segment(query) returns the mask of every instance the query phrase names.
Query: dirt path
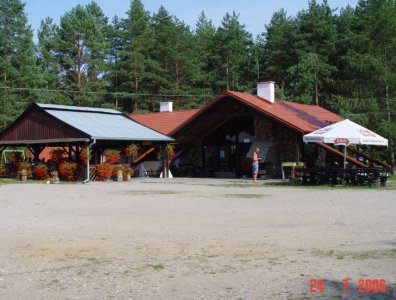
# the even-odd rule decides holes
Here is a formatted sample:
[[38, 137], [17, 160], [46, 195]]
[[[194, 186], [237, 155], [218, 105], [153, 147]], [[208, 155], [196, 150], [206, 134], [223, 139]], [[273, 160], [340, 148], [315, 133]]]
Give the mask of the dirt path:
[[[230, 180], [175, 179], [171, 180], [146, 179], [125, 183], [93, 183], [86, 185], [0, 185], [0, 299], [271, 299], [353, 298], [370, 299], [391, 299], [396, 296], [396, 190], [366, 189], [309, 189], [265, 186]], [[386, 293], [359, 293], [357, 289], [359, 279], [386, 279]], [[323, 280], [324, 293], [310, 293], [311, 279]], [[345, 278], [349, 278], [348, 294], [343, 292]]]

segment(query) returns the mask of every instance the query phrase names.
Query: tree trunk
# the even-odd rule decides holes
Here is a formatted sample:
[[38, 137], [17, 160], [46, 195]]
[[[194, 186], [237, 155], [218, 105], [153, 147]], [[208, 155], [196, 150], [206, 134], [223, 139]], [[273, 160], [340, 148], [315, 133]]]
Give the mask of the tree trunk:
[[81, 90], [82, 82], [82, 73], [81, 75], [82, 69], [82, 52], [80, 42], [80, 38], [78, 37], [76, 42], [77, 46], [76, 65], [77, 80], [77, 84], [79, 88], [79, 90]]

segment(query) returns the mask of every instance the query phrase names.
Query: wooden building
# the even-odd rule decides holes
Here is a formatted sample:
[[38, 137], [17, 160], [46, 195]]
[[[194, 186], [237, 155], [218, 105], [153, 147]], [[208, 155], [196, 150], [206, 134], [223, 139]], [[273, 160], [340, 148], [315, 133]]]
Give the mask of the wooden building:
[[131, 143], [138, 143], [151, 149], [154, 146], [172, 142], [173, 139], [163, 134], [132, 120], [126, 115], [116, 110], [85, 107], [80, 107], [45, 104], [32, 104], [26, 109], [24, 113], [2, 132], [0, 134], [0, 153], [8, 147], [17, 146], [27, 147], [38, 161], [41, 152], [47, 147], [60, 147], [66, 150], [70, 159], [73, 157], [78, 157], [82, 146], [87, 146], [91, 148], [92, 158], [92, 163], [100, 163], [101, 158], [103, 151], [107, 148], [115, 148], [121, 149]]
[[[279, 176], [281, 172], [281, 162], [306, 162], [305, 146], [302, 139], [303, 135], [341, 120], [341, 117], [319, 106], [302, 104], [279, 99], [275, 99], [274, 86], [273, 82], [258, 83], [256, 95], [231, 91], [224, 91], [203, 108], [198, 110], [153, 113], [149, 114], [130, 114], [131, 118], [145, 125], [163, 132], [175, 139], [179, 151], [175, 161], [174, 169], [182, 175], [232, 177], [250, 174], [251, 164], [250, 158], [254, 147], [260, 147], [264, 159], [260, 168], [272, 176]], [[321, 148], [335, 156], [342, 156], [342, 152], [323, 144], [319, 144]], [[352, 157], [348, 157], [349, 161], [360, 166], [365, 166]]]

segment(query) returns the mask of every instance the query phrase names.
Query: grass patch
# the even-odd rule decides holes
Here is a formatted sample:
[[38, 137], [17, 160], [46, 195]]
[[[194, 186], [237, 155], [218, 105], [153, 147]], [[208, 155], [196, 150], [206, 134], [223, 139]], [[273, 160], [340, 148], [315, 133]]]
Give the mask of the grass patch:
[[[21, 181], [16, 179], [8, 178], [0, 178], [0, 185], [11, 184], [47, 184], [47, 181], [50, 179], [46, 180], [37, 180], [29, 179], [26, 181]], [[78, 184], [82, 182], [76, 182], [60, 181], [59, 185], [60, 184], [65, 185], [69, 185]]]
[[315, 190], [320, 189], [320, 190], [327, 189], [325, 190], [338, 189], [360, 190], [373, 189], [383, 190], [390, 189], [396, 189], [396, 181], [390, 181], [388, 180], [385, 188], [378, 185], [379, 186], [361, 185], [348, 185], [344, 184], [340, 185], [332, 185], [326, 184], [322, 185], [318, 184], [316, 185], [304, 184], [301, 182], [292, 181], [265, 183], [264, 184], [265, 186], [272, 187], [285, 187], [309, 189]]
[[332, 257], [338, 259], [343, 259], [347, 258], [359, 260], [372, 259], [396, 259], [396, 249], [392, 249], [388, 250], [368, 251], [345, 251], [323, 250], [316, 250], [312, 251], [312, 256], [325, 257]]
[[241, 198], [243, 199], [248, 198], [246, 199], [252, 198], [250, 199], [255, 198], [262, 198], [265, 196], [261, 194], [224, 194], [223, 196], [227, 198]]
[[161, 263], [157, 264], [154, 265], [152, 264], [147, 264], [146, 267], [151, 268], [154, 270], [159, 271], [163, 270], [165, 268], [163, 264]]
[[44, 184], [47, 182], [45, 181], [33, 180], [29, 180], [24, 182], [16, 179], [5, 178], [1, 178], [0, 180], [0, 184]]
[[392, 175], [388, 177], [386, 185], [386, 187], [384, 188], [389, 189], [396, 189], [396, 175]]

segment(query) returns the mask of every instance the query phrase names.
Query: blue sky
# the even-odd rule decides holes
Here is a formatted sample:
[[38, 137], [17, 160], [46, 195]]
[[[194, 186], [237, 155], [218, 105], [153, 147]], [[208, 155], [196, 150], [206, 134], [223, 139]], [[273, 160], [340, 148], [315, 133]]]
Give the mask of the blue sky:
[[[265, 28], [265, 24], [268, 24], [273, 13], [283, 7], [289, 14], [294, 15], [300, 10], [307, 8], [308, 0], [212, 0], [143, 0], [144, 8], [151, 12], [156, 12], [162, 4], [171, 14], [182, 20], [193, 28], [201, 11], [204, 10], [208, 18], [212, 20], [215, 26], [219, 25], [225, 13], [235, 11], [240, 14], [240, 19], [241, 23], [246, 25], [246, 29], [255, 36], [263, 32]], [[25, 0], [26, 6], [26, 11], [29, 21], [35, 31], [39, 28], [41, 20], [48, 16], [53, 18], [57, 23], [61, 15], [73, 7], [78, 4], [88, 4], [91, 0]], [[112, 18], [115, 15], [122, 17], [129, 8], [130, 0], [96, 0], [108, 17]], [[327, 0], [331, 8], [340, 8], [349, 5], [355, 6], [358, 0]]]

